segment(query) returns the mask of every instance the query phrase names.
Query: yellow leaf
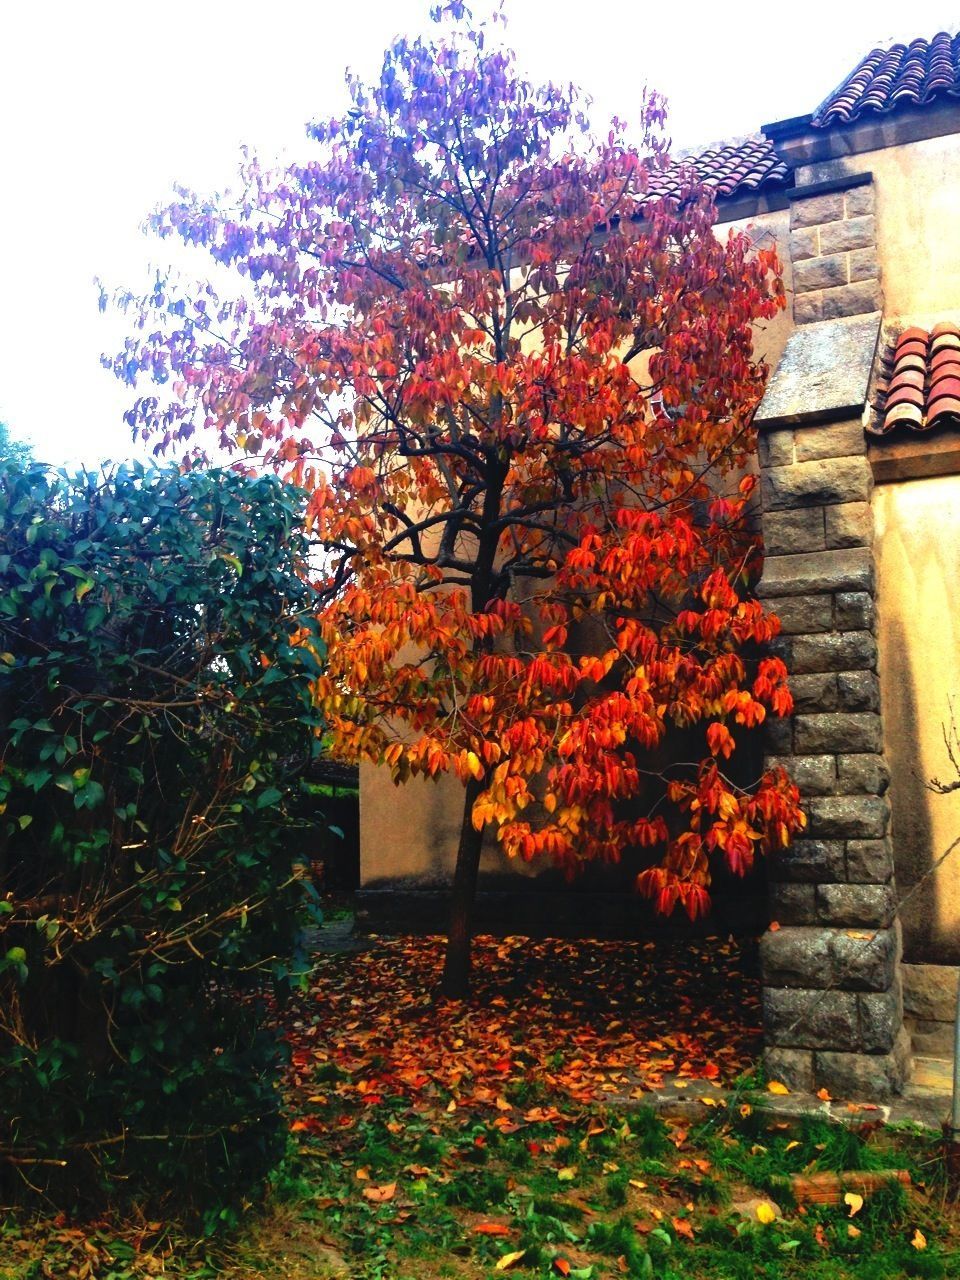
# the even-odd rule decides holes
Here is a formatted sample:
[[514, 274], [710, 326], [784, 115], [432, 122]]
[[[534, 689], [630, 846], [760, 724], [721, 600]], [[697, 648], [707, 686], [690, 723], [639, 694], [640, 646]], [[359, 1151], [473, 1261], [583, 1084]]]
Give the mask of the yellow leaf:
[[761, 1201], [756, 1208], [756, 1215], [758, 1220], [765, 1225], [772, 1223], [776, 1220], [776, 1213], [772, 1205], [766, 1201]]
[[768, 1083], [767, 1088], [768, 1092], [775, 1095], [787, 1095], [791, 1092], [785, 1085], [778, 1081], [772, 1081]]
[[642, 1180], [636, 1179], [629, 1179], [629, 1185], [641, 1190], [646, 1189], [648, 1184]]
[[750, 1104], [744, 1103], [739, 1108], [739, 1114], [745, 1118], [752, 1114], [752, 1108]]
[[863, 1196], [854, 1192], [847, 1192], [844, 1196], [844, 1202], [850, 1209], [849, 1217], [852, 1217], [862, 1209], [864, 1203]]
[[559, 1181], [573, 1181], [576, 1176], [578, 1170], [576, 1166], [561, 1167], [557, 1172], [557, 1177]]
[[449, 1115], [455, 1112], [457, 1108], [457, 1104], [455, 1100], [451, 1099], [447, 1106], [446, 1111]]
[[525, 1256], [527, 1250], [521, 1250], [508, 1253], [502, 1256], [498, 1261], [495, 1268], [498, 1271], [505, 1271], [514, 1265]]
[[927, 1245], [926, 1239], [922, 1232], [918, 1229], [915, 1229], [911, 1242], [912, 1247], [919, 1251], [925, 1249]]
[[796, 1140], [791, 1140], [786, 1146], [785, 1151], [789, 1152], [791, 1150], [799, 1146], [801, 1144]]
[[861, 1235], [861, 1231], [852, 1223], [847, 1223], [847, 1233], [849, 1238], [857, 1238]]

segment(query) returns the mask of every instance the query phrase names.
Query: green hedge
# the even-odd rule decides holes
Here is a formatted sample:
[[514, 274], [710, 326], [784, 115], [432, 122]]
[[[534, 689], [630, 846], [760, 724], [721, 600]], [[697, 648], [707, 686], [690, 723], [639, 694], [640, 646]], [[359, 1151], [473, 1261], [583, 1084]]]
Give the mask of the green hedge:
[[177, 1199], [215, 1206], [266, 1168], [278, 1152], [277, 1041], [264, 1027], [260, 998], [291, 980], [298, 929], [315, 893], [298, 865], [287, 811], [320, 738], [310, 690], [322, 658], [304, 578], [303, 495], [271, 477], [133, 466], [78, 477], [0, 463], [0, 1181], [8, 1191], [44, 1190], [62, 1202]]

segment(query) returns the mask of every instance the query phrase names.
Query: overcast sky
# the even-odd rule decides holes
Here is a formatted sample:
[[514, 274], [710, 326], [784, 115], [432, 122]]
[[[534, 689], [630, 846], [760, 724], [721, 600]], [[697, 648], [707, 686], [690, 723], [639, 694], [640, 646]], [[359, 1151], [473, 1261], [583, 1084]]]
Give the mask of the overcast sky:
[[[46, 461], [73, 464], [128, 456], [136, 449], [121, 418], [130, 396], [98, 363], [101, 351], [120, 349], [126, 320], [98, 312], [94, 276], [112, 286], [145, 284], [150, 263], [168, 263], [171, 250], [140, 232], [142, 219], [180, 182], [207, 193], [230, 184], [244, 142], [266, 157], [307, 153], [304, 122], [336, 112], [344, 103], [343, 71], [348, 65], [368, 79], [378, 71], [383, 48], [395, 34], [424, 29], [430, 0], [287, 0], [270, 5], [242, 0], [85, 0], [0, 0], [0, 174], [0, 417]], [[812, 0], [797, 4], [683, 3], [588, 4], [581, 0], [508, 0], [509, 36], [523, 69], [535, 78], [578, 82], [595, 98], [595, 125], [614, 113], [634, 119], [644, 83], [668, 95], [671, 133], [678, 148], [748, 133], [770, 121], [811, 111], [872, 46], [956, 29], [957, 0], [874, 0], [868, 5]]]

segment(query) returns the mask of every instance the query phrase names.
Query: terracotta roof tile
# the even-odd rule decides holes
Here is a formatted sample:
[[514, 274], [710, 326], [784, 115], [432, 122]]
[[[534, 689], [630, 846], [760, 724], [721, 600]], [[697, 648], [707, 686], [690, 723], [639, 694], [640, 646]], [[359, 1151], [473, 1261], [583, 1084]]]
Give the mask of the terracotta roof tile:
[[887, 49], [876, 48], [866, 55], [850, 75], [813, 113], [811, 125], [822, 128], [850, 122], [870, 113], [886, 113], [899, 108], [922, 106], [942, 97], [960, 98], [960, 36], [941, 32], [929, 39], [916, 39], [908, 45], [896, 44]]
[[700, 152], [679, 158], [669, 168], [652, 172], [650, 176], [650, 197], [654, 199], [679, 194], [683, 187], [683, 168], [693, 169], [700, 181], [714, 189], [718, 198], [728, 198], [735, 195], [756, 191], [764, 185], [788, 185], [792, 180], [792, 172], [776, 152], [772, 141], [763, 135], [727, 144], [718, 144]]
[[942, 322], [929, 331], [913, 327], [904, 331], [884, 355], [878, 387], [878, 417], [865, 428], [872, 436], [887, 436], [896, 426], [905, 426], [916, 431], [927, 431], [946, 423], [960, 423], [960, 326], [950, 322]]

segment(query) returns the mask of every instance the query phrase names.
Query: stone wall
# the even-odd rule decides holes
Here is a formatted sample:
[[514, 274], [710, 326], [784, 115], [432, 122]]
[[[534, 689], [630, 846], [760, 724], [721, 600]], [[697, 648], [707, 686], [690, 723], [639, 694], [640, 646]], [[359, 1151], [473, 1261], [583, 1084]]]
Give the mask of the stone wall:
[[771, 867], [771, 929], [761, 941], [767, 1073], [796, 1090], [826, 1087], [839, 1096], [880, 1098], [900, 1091], [909, 1063], [909, 1046], [903, 1027], [899, 925], [897, 920], [877, 663], [871, 474], [859, 420], [807, 426], [784, 426], [766, 431], [761, 438], [763, 529], [767, 558], [759, 591], [781, 618], [784, 631], [773, 646], [788, 664], [795, 701], [795, 716], [768, 726], [768, 763], [785, 766], [803, 792], [808, 829]]
[[881, 307], [879, 258], [877, 252], [873, 186], [869, 173], [842, 180], [796, 188], [791, 192], [790, 253], [793, 266], [794, 318], [797, 324], [873, 312]]
[[960, 979], [960, 969], [954, 966], [930, 964], [903, 964], [902, 969], [905, 1025], [911, 1037], [913, 1051], [916, 1055], [939, 1057], [952, 1056], [954, 1049], [958, 983]]

